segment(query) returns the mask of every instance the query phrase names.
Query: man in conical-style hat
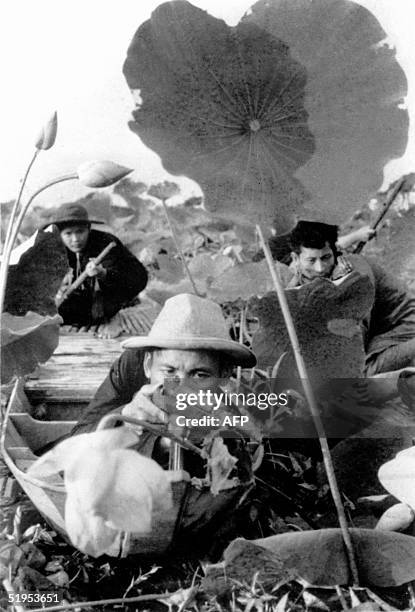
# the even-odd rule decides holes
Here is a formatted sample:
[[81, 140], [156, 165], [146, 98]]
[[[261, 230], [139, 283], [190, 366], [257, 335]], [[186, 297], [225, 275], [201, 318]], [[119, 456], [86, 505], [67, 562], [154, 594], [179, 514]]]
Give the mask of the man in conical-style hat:
[[113, 365], [109, 374], [99, 389], [89, 408], [75, 428], [73, 433], [80, 433], [93, 430], [104, 415], [112, 411], [121, 412], [127, 415], [164, 421], [165, 416], [152, 401], [152, 396], [156, 389], [167, 380], [173, 379], [182, 383], [200, 384], [205, 388], [215, 384], [217, 380], [229, 377], [234, 366], [253, 367], [256, 363], [256, 357], [247, 347], [232, 340], [229, 335], [228, 327], [219, 305], [207, 299], [190, 294], [180, 294], [167, 300], [147, 336], [133, 337], [123, 342], [123, 348], [127, 349]]

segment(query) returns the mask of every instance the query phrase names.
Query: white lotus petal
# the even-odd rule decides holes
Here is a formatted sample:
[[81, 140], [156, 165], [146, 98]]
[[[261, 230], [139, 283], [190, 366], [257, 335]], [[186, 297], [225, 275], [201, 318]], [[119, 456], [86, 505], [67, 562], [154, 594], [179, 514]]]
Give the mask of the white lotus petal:
[[395, 459], [399, 459], [404, 458], [406, 459], [411, 457], [415, 459], [415, 446], [412, 446], [397, 453], [395, 457]]
[[67, 531], [73, 545], [86, 554], [96, 557], [106, 554], [113, 556], [118, 556], [120, 549], [120, 532], [106, 525], [105, 520], [98, 515], [92, 513], [85, 513], [78, 499], [73, 495], [68, 495], [65, 507], [65, 523]]
[[97, 450], [91, 450], [87, 457], [78, 459], [65, 474], [65, 483], [68, 494], [82, 501], [82, 512], [101, 515], [112, 527], [138, 533], [148, 533], [151, 529], [152, 508], [169, 510], [172, 506], [171, 486], [166, 474], [157, 463], [130, 450], [116, 450], [105, 454]]
[[173, 506], [171, 484], [167, 474], [155, 461], [125, 448], [136, 441], [136, 434], [129, 428], [121, 427], [72, 437], [62, 442], [35, 462], [29, 471], [32, 476], [42, 477], [63, 470], [67, 498], [65, 512], [65, 523], [68, 534], [73, 544], [83, 552], [96, 557], [103, 553], [118, 555], [121, 530], [142, 534], [151, 532], [153, 510], [168, 511]]
[[409, 527], [412, 523], [414, 521], [415, 515], [414, 511], [408, 505], [403, 503], [399, 503], [392, 506], [385, 511], [380, 518], [375, 528], [379, 530], [390, 531], [403, 531]]
[[28, 476], [35, 478], [41, 478], [55, 474], [62, 470], [60, 457], [59, 453], [55, 453], [56, 449], [52, 449], [39, 458], [31, 465], [27, 471]]
[[101, 431], [77, 435], [64, 440], [51, 450], [34, 462], [28, 471], [31, 476], [39, 478], [50, 475], [59, 471], [69, 470], [71, 465], [82, 456], [87, 457], [90, 451], [94, 449], [102, 449], [107, 453], [113, 449], [121, 448], [125, 448], [133, 444], [137, 441], [137, 436], [131, 428], [123, 427], [101, 430]]
[[154, 510], [168, 510], [172, 508], [173, 504], [171, 486], [171, 480], [168, 476], [167, 472], [161, 468], [161, 466], [151, 459], [135, 453], [136, 457], [139, 458], [139, 464], [137, 461], [137, 469], [140, 469], [142, 477], [147, 483], [150, 489], [152, 496]]
[[397, 454], [395, 458], [381, 466], [378, 472], [378, 477], [381, 483], [387, 491], [402, 502], [408, 504], [411, 508], [415, 509], [415, 447], [412, 447]]

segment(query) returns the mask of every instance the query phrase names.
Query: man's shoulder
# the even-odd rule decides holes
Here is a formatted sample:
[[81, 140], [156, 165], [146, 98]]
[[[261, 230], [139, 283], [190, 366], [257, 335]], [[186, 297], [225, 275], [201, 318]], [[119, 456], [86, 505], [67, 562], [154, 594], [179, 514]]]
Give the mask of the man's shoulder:
[[111, 242], [115, 242], [116, 248], [112, 250], [109, 255], [110, 258], [118, 257], [124, 252], [124, 248], [120, 240], [115, 236], [109, 232], [105, 232], [100, 230], [91, 229], [87, 249], [91, 254], [91, 256], [96, 256], [104, 250]]
[[403, 279], [399, 275], [394, 273], [381, 265], [371, 257], [363, 258], [370, 268], [372, 276], [373, 277], [377, 296], [382, 298], [382, 302], [387, 301], [391, 303], [402, 304], [408, 300], [414, 303], [414, 294], [409, 288]]
[[373, 257], [369, 256], [365, 257], [359, 256], [354, 256], [364, 260], [366, 264], [370, 269], [375, 279], [376, 283], [388, 284], [395, 285], [402, 285], [402, 282], [394, 275], [382, 265], [379, 264]]
[[145, 351], [144, 349], [130, 348], [126, 348], [121, 354], [117, 360], [112, 365], [109, 376], [113, 384], [124, 393], [135, 393], [147, 380], [144, 371], [143, 366]]
[[353, 270], [361, 274], [370, 276], [373, 281], [376, 276], [374, 262], [363, 256], [358, 254], [351, 254], [347, 253], [344, 257], [351, 266]]
[[146, 351], [141, 348], [125, 348], [121, 354], [119, 358], [120, 362], [130, 365], [134, 366], [141, 365], [143, 362]]
[[90, 240], [97, 244], [102, 244], [104, 247], [112, 241], [114, 241], [118, 244], [120, 243], [119, 239], [114, 235], [109, 232], [105, 232], [100, 230], [91, 229], [90, 234]]

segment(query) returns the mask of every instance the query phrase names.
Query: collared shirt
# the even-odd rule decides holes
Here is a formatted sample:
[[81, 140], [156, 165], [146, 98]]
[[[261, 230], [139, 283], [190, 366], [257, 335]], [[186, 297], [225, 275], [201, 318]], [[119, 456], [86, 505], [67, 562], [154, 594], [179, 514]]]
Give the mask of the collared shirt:
[[[337, 260], [335, 265], [331, 273], [330, 278], [331, 281], [339, 280], [348, 274], [353, 271], [354, 268], [352, 263], [348, 257], [343, 254], [337, 255]], [[311, 281], [302, 274], [300, 270], [299, 271], [293, 261], [289, 266], [294, 275], [290, 281], [287, 286], [287, 288], [291, 288], [300, 286], [307, 283]]]

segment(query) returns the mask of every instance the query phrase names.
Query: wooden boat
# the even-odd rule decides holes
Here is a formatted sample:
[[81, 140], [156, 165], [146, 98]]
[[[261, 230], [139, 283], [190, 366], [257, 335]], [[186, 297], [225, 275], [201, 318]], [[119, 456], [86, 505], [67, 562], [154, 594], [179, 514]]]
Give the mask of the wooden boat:
[[[64, 515], [66, 495], [62, 476], [58, 475], [37, 479], [27, 474], [29, 468], [37, 458], [36, 452], [70, 431], [77, 420], [40, 421], [31, 415], [33, 409], [24, 391], [22, 381], [17, 381], [10, 397], [5, 426], [0, 448], [2, 456], [16, 480], [48, 523], [59, 533], [66, 538]], [[173, 495], [173, 508], [168, 515], [153, 514], [153, 532], [147, 536], [123, 533], [120, 550], [121, 557], [131, 554], [165, 554], [172, 544], [177, 527], [183, 501], [189, 482], [185, 480], [172, 483]]]
[[[99, 340], [88, 334], [71, 334], [61, 337], [59, 345], [52, 357], [27, 379], [17, 381], [10, 396], [5, 424], [0, 442], [0, 451], [13, 476], [45, 519], [59, 533], [67, 539], [64, 514], [66, 498], [64, 480], [60, 474], [39, 479], [26, 472], [46, 447], [70, 431], [108, 373], [110, 366], [122, 351], [117, 340]], [[181, 470], [181, 446], [200, 454], [202, 453], [188, 441], [180, 440], [180, 445], [176, 441], [170, 445], [170, 467], [175, 472], [172, 478], [173, 508], [166, 514], [153, 512], [152, 523], [152, 532], [146, 536], [130, 533], [122, 534], [117, 556], [125, 556], [133, 554], [158, 555], [169, 553], [184, 540], [193, 539], [202, 529], [214, 524], [217, 516], [225, 516], [252, 487], [252, 480], [246, 478], [231, 488], [213, 494], [208, 487], [201, 489], [192, 485], [189, 474]], [[174, 440], [174, 434], [163, 432], [163, 436], [167, 435]], [[154, 426], [146, 424], [154, 433]]]
[[122, 351], [119, 339], [100, 339], [89, 333], [81, 333], [61, 333], [59, 337], [59, 345], [46, 363], [39, 365], [33, 373], [25, 377], [24, 389], [32, 407], [47, 420], [78, 420], [83, 411], [94, 396], [96, 391], [107, 375], [113, 362], [119, 357]]
[[[82, 410], [94, 395], [96, 389], [108, 373], [110, 365], [121, 352], [118, 341], [100, 341], [86, 334], [72, 334], [62, 337], [58, 349], [49, 361], [38, 369], [37, 373], [24, 382], [21, 378], [17, 381], [10, 396], [0, 446], [0, 451], [13, 476], [48, 523], [66, 539], [64, 515], [66, 495], [62, 476], [58, 474], [39, 480], [28, 475], [27, 471], [36, 459], [38, 451], [71, 431]], [[174, 508], [167, 515], [153, 514], [153, 532], [149, 535], [122, 534], [119, 555], [124, 556], [131, 554], [165, 554], [171, 546], [178, 526], [180, 513], [189, 483], [184, 480], [172, 483]]]

